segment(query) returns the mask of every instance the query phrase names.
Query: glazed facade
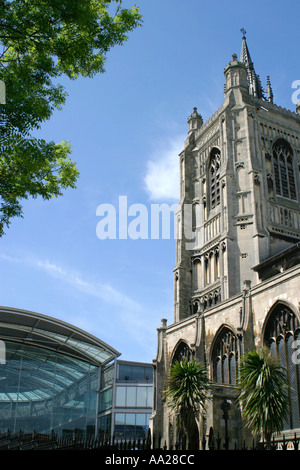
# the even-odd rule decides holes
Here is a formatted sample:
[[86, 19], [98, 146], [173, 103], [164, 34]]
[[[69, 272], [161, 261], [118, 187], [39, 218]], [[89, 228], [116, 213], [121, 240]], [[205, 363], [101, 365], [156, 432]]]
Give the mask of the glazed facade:
[[149, 426], [149, 420], [152, 414], [153, 404], [153, 371], [152, 364], [124, 361], [117, 359], [115, 363], [108, 366], [103, 370], [100, 393], [99, 420], [99, 432], [104, 434], [113, 436], [117, 440], [125, 440], [143, 439], [147, 437]]
[[0, 431], [5, 432], [9, 430], [13, 433], [21, 430], [28, 434], [34, 431], [47, 434], [53, 431], [61, 436], [75, 432], [84, 436], [96, 434], [96, 419], [98, 407], [99, 387], [102, 367], [116, 357], [119, 353], [90, 335], [72, 326], [51, 318], [32, 313], [2, 308], [0, 312], [2, 354], [0, 364]]

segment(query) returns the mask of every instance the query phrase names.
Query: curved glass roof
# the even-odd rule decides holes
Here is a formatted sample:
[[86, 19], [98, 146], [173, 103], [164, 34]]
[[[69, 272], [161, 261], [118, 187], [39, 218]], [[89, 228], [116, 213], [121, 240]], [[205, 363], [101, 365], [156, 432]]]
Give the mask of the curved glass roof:
[[74, 386], [81, 383], [84, 388], [83, 380], [89, 376], [91, 381], [93, 372], [99, 369], [97, 366], [92, 364], [56, 351], [31, 344], [15, 342], [7, 339], [6, 344], [6, 362], [0, 366], [0, 402], [15, 402], [40, 401], [49, 399], [62, 393], [66, 390], [74, 390]]
[[55, 318], [50, 317], [33, 312], [6, 307], [0, 307], [0, 339], [10, 341], [17, 343], [23, 343], [48, 350], [52, 350], [95, 366], [104, 365], [120, 355], [120, 353], [104, 342], [92, 335], [74, 326]]

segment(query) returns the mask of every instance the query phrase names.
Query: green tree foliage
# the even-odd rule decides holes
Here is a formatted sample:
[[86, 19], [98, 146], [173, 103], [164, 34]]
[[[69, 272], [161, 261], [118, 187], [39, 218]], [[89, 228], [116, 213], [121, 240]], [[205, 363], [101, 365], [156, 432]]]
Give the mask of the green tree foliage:
[[200, 411], [205, 411], [210, 385], [207, 371], [204, 365], [193, 360], [189, 361], [185, 359], [179, 362], [176, 362], [171, 366], [164, 396], [169, 406], [176, 414], [179, 433], [183, 433], [186, 438], [191, 449], [199, 449], [199, 439], [197, 421]]
[[74, 162], [70, 159], [71, 147], [65, 142], [60, 143], [48, 142], [34, 137], [34, 131], [40, 128], [41, 124], [50, 118], [55, 109], [61, 109], [66, 99], [66, 92], [57, 80], [63, 75], [72, 80], [80, 76], [92, 77], [97, 73], [103, 73], [106, 56], [112, 47], [123, 44], [131, 31], [141, 24], [141, 17], [137, 7], [123, 8], [121, 0], [0, 0], [0, 79], [6, 84], [6, 104], [0, 106], [0, 237], [4, 232], [4, 228], [8, 226], [12, 217], [22, 215], [22, 207], [20, 201], [25, 198], [41, 196], [45, 199], [60, 195], [65, 188], [74, 187], [79, 173]]
[[242, 358], [239, 370], [239, 399], [241, 406], [243, 417], [256, 435], [262, 434], [269, 448], [270, 445], [272, 433], [282, 431], [284, 421], [287, 416], [289, 409], [289, 404], [286, 374], [276, 359], [271, 354], [269, 349], [264, 348], [260, 353], [255, 350], [248, 353]]

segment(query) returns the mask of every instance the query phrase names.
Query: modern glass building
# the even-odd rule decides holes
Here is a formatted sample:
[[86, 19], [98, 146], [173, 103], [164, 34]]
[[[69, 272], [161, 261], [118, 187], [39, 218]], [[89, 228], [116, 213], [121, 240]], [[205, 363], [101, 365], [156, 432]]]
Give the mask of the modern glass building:
[[26, 433], [36, 431], [40, 433], [50, 433], [53, 429], [60, 437], [76, 431], [84, 436], [97, 433], [98, 400], [101, 374], [102, 370], [117, 357], [120, 353], [92, 335], [60, 320], [41, 315], [36, 313], [4, 307], [0, 307], [0, 431], [5, 432], [9, 429], [12, 433], [22, 430]]
[[152, 364], [127, 361], [116, 359], [113, 363], [103, 368], [101, 378], [99, 414], [99, 432], [108, 435], [114, 436], [115, 440], [143, 439], [147, 437], [149, 426], [149, 418], [151, 417], [153, 408], [153, 371]]

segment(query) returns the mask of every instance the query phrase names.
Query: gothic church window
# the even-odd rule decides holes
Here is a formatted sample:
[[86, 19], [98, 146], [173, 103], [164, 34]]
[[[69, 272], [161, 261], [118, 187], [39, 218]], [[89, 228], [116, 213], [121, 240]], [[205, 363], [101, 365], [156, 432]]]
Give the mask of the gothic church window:
[[291, 148], [289, 144], [283, 139], [279, 139], [274, 143], [272, 157], [273, 163], [273, 170], [276, 194], [293, 200], [297, 200], [296, 187], [295, 174], [294, 170], [293, 153]]
[[220, 152], [218, 148], [213, 148], [210, 155], [209, 179], [210, 202], [210, 208], [213, 209], [220, 204]]
[[236, 375], [238, 360], [238, 353], [237, 340], [235, 334], [227, 327], [222, 330], [218, 336], [213, 352], [213, 378], [214, 382], [221, 384], [236, 384]]
[[176, 348], [175, 352], [174, 353], [172, 363], [179, 362], [183, 360], [184, 359], [190, 360], [193, 359], [193, 353], [189, 347], [184, 341], [180, 341]]
[[289, 307], [284, 304], [279, 303], [271, 313], [267, 323], [264, 335], [264, 342], [270, 349], [272, 353], [279, 361], [281, 365], [287, 374], [289, 399], [290, 403], [290, 411], [288, 419], [284, 424], [284, 429], [294, 429], [300, 427], [300, 389], [299, 366], [297, 362], [295, 352], [294, 341], [300, 339], [300, 327], [299, 322], [296, 316]]

